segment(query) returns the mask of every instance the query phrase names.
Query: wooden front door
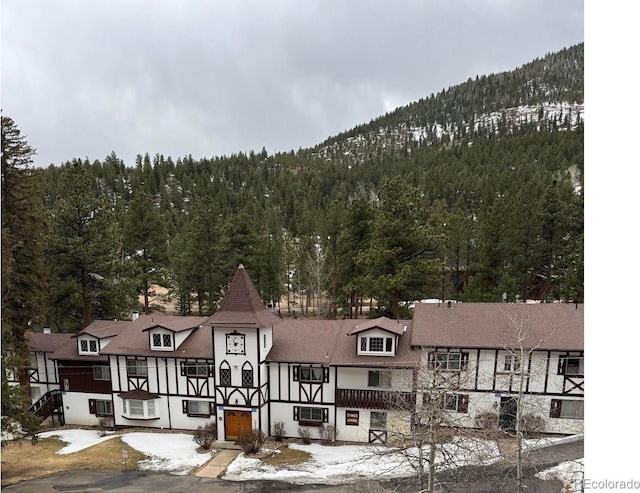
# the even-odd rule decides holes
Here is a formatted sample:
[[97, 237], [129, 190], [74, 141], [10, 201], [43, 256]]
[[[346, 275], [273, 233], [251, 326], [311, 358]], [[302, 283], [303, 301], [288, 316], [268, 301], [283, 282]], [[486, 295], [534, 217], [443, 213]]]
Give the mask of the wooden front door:
[[228, 441], [236, 441], [244, 431], [251, 431], [252, 427], [251, 412], [249, 411], [228, 410], [224, 412], [225, 418], [225, 439]]

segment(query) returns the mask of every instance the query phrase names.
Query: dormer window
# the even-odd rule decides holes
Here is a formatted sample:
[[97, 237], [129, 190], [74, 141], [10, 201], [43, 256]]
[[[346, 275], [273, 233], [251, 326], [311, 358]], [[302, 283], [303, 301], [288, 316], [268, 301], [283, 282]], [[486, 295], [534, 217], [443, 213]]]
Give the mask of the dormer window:
[[168, 333], [157, 332], [153, 332], [151, 335], [151, 348], [155, 350], [165, 350], [169, 351], [173, 350], [173, 341], [172, 334]]
[[394, 337], [386, 336], [369, 336], [361, 335], [359, 338], [359, 349], [358, 354], [365, 354], [393, 356], [394, 354]]
[[98, 354], [98, 341], [93, 339], [81, 339], [80, 342], [79, 354]]

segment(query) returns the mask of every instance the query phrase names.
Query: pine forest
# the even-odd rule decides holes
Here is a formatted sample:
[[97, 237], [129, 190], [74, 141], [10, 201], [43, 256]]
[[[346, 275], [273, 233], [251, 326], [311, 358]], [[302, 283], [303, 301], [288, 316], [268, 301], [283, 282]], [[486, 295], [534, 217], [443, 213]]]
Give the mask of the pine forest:
[[113, 152], [102, 160], [76, 159], [40, 170], [29, 166], [32, 145], [19, 132], [19, 123], [2, 116], [2, 268], [3, 316], [57, 332], [75, 332], [97, 319], [127, 319], [132, 311], [206, 315], [213, 313], [238, 265], [244, 264], [265, 302], [284, 317], [351, 318], [373, 316], [407, 317], [413, 302], [421, 300], [583, 302], [584, 48], [583, 43], [535, 60], [509, 72], [479, 76], [374, 119], [309, 148], [269, 155], [264, 149], [216, 157], [169, 156], [140, 153], [134, 163], [126, 163]]

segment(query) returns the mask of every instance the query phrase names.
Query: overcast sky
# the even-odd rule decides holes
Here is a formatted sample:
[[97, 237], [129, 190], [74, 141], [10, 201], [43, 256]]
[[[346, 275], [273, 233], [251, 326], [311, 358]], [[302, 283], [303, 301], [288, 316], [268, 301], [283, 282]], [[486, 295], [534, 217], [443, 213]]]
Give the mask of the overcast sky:
[[475, 76], [513, 69], [538, 57], [584, 41], [583, 0], [418, 0], [370, 1], [356, 0], [182, 1], [90, 0], [3, 0], [2, 5], [2, 114], [13, 118], [36, 152], [35, 166], [58, 164], [73, 158], [104, 159], [112, 150], [130, 166], [138, 155], [161, 153], [176, 159], [190, 153], [195, 159], [266, 148], [269, 154], [312, 146], [335, 134]]

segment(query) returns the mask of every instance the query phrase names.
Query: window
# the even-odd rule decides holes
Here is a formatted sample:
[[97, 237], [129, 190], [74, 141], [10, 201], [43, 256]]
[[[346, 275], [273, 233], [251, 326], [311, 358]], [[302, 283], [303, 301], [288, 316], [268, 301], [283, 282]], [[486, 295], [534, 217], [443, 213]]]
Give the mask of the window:
[[242, 371], [242, 386], [245, 387], [253, 387], [253, 369], [249, 363], [245, 363], [243, 366]]
[[468, 396], [461, 394], [446, 394], [444, 397], [444, 409], [448, 411], [458, 412], [462, 412], [464, 413], [468, 412]]
[[112, 402], [109, 400], [96, 400], [96, 415], [100, 416], [101, 415], [113, 415], [113, 411]]
[[184, 364], [182, 375], [192, 377], [209, 377], [209, 367], [208, 363], [204, 362], [188, 362]]
[[378, 336], [374, 337], [368, 337], [360, 336], [360, 353], [388, 353], [393, 354], [393, 338], [389, 337], [382, 337]]
[[129, 400], [129, 414], [132, 416], [144, 416], [144, 401], [140, 400]]
[[99, 380], [110, 381], [110, 370], [109, 366], [103, 365], [93, 365], [93, 376], [94, 380]]
[[505, 355], [504, 371], [509, 372], [514, 372], [519, 370], [521, 365], [520, 364], [520, 359], [518, 356], [510, 354]]
[[371, 411], [370, 416], [370, 429], [375, 430], [386, 430], [387, 426], [387, 412], [381, 412]]
[[323, 369], [319, 367], [300, 367], [299, 372], [299, 380], [302, 382], [323, 382]]
[[231, 386], [231, 369], [229, 368], [220, 368], [220, 379], [219, 385], [222, 386]]
[[467, 367], [466, 366], [468, 361], [468, 353], [450, 352], [451, 353], [437, 352], [431, 352], [429, 355], [428, 368], [432, 370], [438, 369], [448, 371], [458, 371]]
[[111, 400], [89, 399], [89, 413], [98, 416], [113, 416], [113, 405]]
[[147, 400], [135, 399], [126, 399], [122, 401], [123, 403], [123, 417], [131, 419], [156, 419], [155, 401], [152, 399]]
[[171, 334], [165, 334], [156, 332], [152, 334], [152, 347], [155, 349], [172, 349], [173, 347], [172, 339]]
[[368, 387], [389, 388], [391, 385], [391, 373], [388, 371], [369, 371], [368, 376]]
[[570, 400], [552, 399], [551, 402], [550, 418], [584, 419], [584, 400]]
[[575, 357], [567, 356], [560, 359], [559, 374], [569, 375], [576, 376], [584, 376], [584, 357]]
[[127, 372], [128, 376], [133, 377], [147, 377], [148, 373], [146, 360], [141, 360], [127, 359]]
[[80, 353], [90, 353], [94, 354], [98, 352], [98, 345], [96, 340], [92, 340], [84, 339], [80, 341]]
[[384, 345], [384, 339], [381, 337], [370, 337], [369, 340], [369, 346], [368, 350], [371, 352], [379, 352], [383, 351]]
[[205, 401], [186, 401], [186, 407], [188, 416], [189, 415], [210, 416], [210, 403]]
[[300, 424], [305, 424], [311, 426], [320, 426], [323, 421], [323, 412], [322, 408], [316, 407], [299, 407], [299, 420]]

